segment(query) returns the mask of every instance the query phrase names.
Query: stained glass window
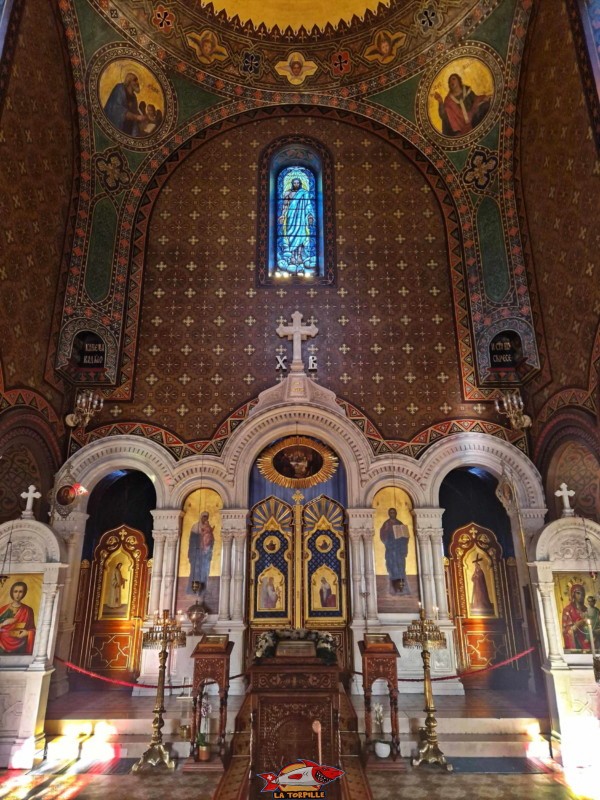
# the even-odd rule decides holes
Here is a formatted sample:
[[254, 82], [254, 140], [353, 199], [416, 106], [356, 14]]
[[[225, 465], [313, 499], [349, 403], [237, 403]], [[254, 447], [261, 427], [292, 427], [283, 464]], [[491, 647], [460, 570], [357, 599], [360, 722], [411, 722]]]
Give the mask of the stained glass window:
[[314, 277], [318, 270], [318, 235], [319, 219], [315, 176], [311, 170], [303, 166], [293, 165], [281, 169], [277, 177], [277, 225], [274, 272], [286, 273], [301, 277]]
[[3, 54], [5, 40], [11, 12], [13, 0], [0, 0], [0, 59]]
[[571, 19], [578, 58], [583, 80], [583, 87], [592, 121], [592, 126], [598, 150], [600, 151], [600, 0], [568, 0], [567, 6]]
[[311, 282], [328, 285], [333, 284], [335, 279], [335, 252], [333, 218], [333, 163], [331, 155], [322, 143], [309, 137], [286, 136], [271, 142], [260, 156], [260, 183], [257, 252], [257, 281], [259, 285], [274, 285], [283, 282]]

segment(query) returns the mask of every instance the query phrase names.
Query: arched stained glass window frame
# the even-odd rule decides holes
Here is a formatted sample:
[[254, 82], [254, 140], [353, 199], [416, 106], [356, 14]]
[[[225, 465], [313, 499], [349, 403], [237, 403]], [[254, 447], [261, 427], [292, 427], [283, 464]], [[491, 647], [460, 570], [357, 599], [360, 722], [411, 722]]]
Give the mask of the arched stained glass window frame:
[[[13, 9], [13, 0], [0, 0], [0, 70], [5, 71], [7, 76], [10, 71], [10, 64], [6, 62], [12, 58], [12, 53], [5, 53], [5, 46], [9, 31], [9, 26]], [[16, 43], [16, 35], [24, 2], [20, 2], [15, 9], [15, 18], [13, 21], [13, 29], [12, 34], [14, 43]], [[4, 99], [2, 92], [7, 88], [8, 78], [3, 86], [4, 81], [0, 79], [0, 110]], [[14, 49], [14, 44], [11, 49]]]
[[333, 219], [333, 165], [330, 153], [320, 142], [308, 137], [282, 137], [269, 145], [260, 156], [260, 180], [258, 224], [257, 283], [261, 286], [296, 283], [333, 285], [335, 281], [335, 261]]
[[582, 78], [583, 89], [588, 105], [597, 150], [600, 151], [600, 0], [567, 0], [567, 8], [571, 21], [571, 25]]

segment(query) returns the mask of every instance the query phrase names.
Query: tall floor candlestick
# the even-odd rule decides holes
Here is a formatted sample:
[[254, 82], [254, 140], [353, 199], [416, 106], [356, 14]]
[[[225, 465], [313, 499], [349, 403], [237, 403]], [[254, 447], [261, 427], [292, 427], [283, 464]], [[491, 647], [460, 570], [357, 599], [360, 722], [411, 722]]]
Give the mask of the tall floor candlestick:
[[159, 668], [156, 698], [154, 710], [153, 731], [152, 739], [148, 748], [132, 768], [133, 773], [150, 770], [159, 769], [173, 770], [175, 765], [163, 744], [162, 731], [164, 724], [163, 714], [165, 713], [164, 698], [166, 663], [169, 650], [173, 647], [183, 647], [186, 643], [186, 634], [181, 628], [181, 619], [170, 618], [168, 610], [164, 610], [161, 618], [156, 611], [154, 618], [154, 624], [143, 635], [143, 647], [159, 649]]
[[407, 630], [403, 634], [403, 644], [405, 648], [413, 647], [422, 649], [422, 656], [424, 672], [424, 687], [426, 719], [425, 726], [419, 729], [421, 739], [418, 750], [418, 756], [411, 759], [412, 766], [417, 766], [423, 763], [431, 764], [438, 763], [448, 771], [453, 771], [453, 766], [447, 762], [446, 758], [439, 747], [436, 728], [435, 707], [433, 697], [430, 666], [430, 649], [446, 648], [446, 638], [434, 621], [426, 618], [425, 610], [421, 607], [418, 619], [412, 621]]

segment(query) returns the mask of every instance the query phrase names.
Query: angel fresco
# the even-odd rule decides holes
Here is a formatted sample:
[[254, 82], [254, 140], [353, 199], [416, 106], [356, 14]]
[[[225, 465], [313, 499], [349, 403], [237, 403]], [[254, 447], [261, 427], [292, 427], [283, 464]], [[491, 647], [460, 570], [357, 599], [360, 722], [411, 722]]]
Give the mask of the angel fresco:
[[211, 29], [204, 29], [198, 33], [192, 32], [186, 36], [187, 44], [194, 50], [199, 61], [203, 64], [209, 65], [213, 62], [218, 62], [225, 61], [228, 57], [228, 51], [221, 44], [216, 34]]
[[293, 85], [301, 85], [307, 77], [311, 76], [317, 71], [318, 67], [314, 61], [307, 60], [301, 53], [296, 51], [291, 53], [286, 61], [280, 61], [275, 66], [275, 71], [281, 76], [286, 78]]
[[405, 42], [407, 37], [405, 33], [401, 32], [392, 33], [388, 30], [381, 30], [377, 32], [372, 41], [365, 50], [363, 55], [366, 60], [372, 62], [377, 62], [383, 65], [391, 63], [396, 57], [398, 50]]

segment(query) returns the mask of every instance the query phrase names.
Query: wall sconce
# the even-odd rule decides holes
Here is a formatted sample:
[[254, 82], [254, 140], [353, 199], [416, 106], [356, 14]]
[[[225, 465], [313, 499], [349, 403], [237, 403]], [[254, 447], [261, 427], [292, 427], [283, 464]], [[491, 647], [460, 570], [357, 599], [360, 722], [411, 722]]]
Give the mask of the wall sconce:
[[510, 422], [511, 426], [514, 430], [523, 430], [528, 428], [532, 425], [532, 421], [531, 417], [523, 413], [524, 405], [519, 388], [502, 390], [502, 397], [499, 399], [495, 399], [495, 409], [500, 415], [507, 416]]
[[93, 416], [103, 408], [104, 400], [100, 394], [88, 389], [78, 391], [75, 400], [75, 407], [73, 413], [67, 415], [65, 419], [66, 424], [72, 428], [80, 427], [85, 428], [89, 423]]

